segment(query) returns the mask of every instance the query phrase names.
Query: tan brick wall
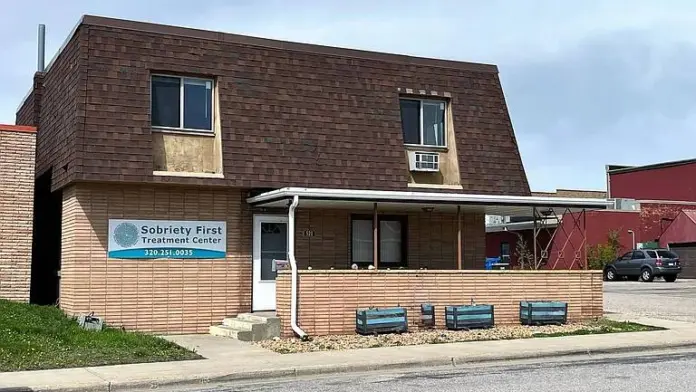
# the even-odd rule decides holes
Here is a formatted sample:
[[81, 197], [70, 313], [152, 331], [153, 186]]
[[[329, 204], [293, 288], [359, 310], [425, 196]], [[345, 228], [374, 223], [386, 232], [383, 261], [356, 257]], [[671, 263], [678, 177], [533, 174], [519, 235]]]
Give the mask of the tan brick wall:
[[[371, 214], [371, 211], [324, 210], [303, 209], [299, 208], [296, 214], [296, 257], [299, 268], [304, 269], [311, 265], [313, 269], [345, 269], [350, 267], [350, 227], [351, 214], [356, 213]], [[408, 227], [407, 261], [409, 269], [419, 269], [424, 267], [430, 269], [457, 269], [457, 227], [456, 214], [413, 212], [407, 213]], [[462, 260], [463, 268], [474, 269], [483, 267], [485, 260], [485, 216], [481, 214], [462, 214]], [[304, 236], [305, 230], [312, 230], [313, 236]], [[395, 215], [389, 211], [388, 215]]]
[[28, 301], [30, 292], [31, 259], [33, 216], [34, 184], [34, 167], [36, 134], [33, 128], [5, 127], [0, 124], [0, 298], [22, 301]]
[[[60, 302], [62, 308], [69, 314], [92, 312], [106, 318], [107, 323], [145, 331], [165, 333], [184, 333], [205, 332], [209, 326], [220, 322], [224, 317], [250, 311], [252, 291], [252, 214], [245, 202], [245, 192], [233, 189], [227, 190], [157, 186], [90, 184], [79, 184], [65, 189], [63, 196]], [[226, 260], [129, 260], [107, 259], [108, 218], [192, 220], [227, 220], [228, 236], [228, 256]], [[301, 269], [310, 265], [314, 268], [348, 268], [350, 253], [350, 210], [297, 210], [296, 256]], [[408, 260], [411, 267], [456, 269], [456, 216], [452, 214], [424, 213], [408, 214]], [[485, 246], [484, 217], [479, 214], [465, 214], [462, 219], [463, 239], [463, 265], [467, 268], [479, 268], [483, 266]], [[316, 233], [312, 238], [301, 234], [309, 228]]]
[[[444, 306], [469, 304], [472, 298], [479, 304], [494, 304], [496, 324], [519, 324], [519, 300], [556, 300], [568, 302], [569, 321], [580, 321], [603, 316], [602, 271], [382, 271], [324, 271], [312, 270], [299, 272], [299, 308], [298, 322], [301, 328], [310, 335], [353, 334], [355, 329], [355, 312], [356, 308], [400, 306], [407, 307], [410, 328], [415, 330], [421, 303], [433, 303], [436, 308], [437, 327], [444, 328]], [[290, 295], [291, 273], [284, 272], [279, 275], [277, 282], [277, 313], [281, 319], [284, 336], [291, 336], [290, 319]]]
[[[219, 324], [224, 317], [251, 310], [251, 214], [245, 207], [243, 194], [238, 190], [211, 190], [168, 187], [79, 184], [65, 189], [63, 202], [61, 306], [68, 314], [92, 312], [105, 318], [107, 323], [145, 331], [164, 333], [205, 333], [210, 325]], [[134, 260], [107, 259], [108, 218], [192, 220], [227, 220], [228, 255], [225, 260]]]

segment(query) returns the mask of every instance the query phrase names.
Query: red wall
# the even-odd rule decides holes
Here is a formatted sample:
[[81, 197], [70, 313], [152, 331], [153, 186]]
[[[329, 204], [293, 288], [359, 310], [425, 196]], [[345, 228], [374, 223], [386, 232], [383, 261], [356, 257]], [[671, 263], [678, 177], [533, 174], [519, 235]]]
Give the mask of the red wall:
[[675, 219], [682, 209], [696, 209], [694, 205], [673, 204], [655, 203], [641, 203], [640, 219], [641, 221], [641, 238], [645, 241], [652, 241], [657, 240], [666, 229], [670, 225], [671, 221], [663, 221], [660, 224], [662, 218]]
[[[517, 260], [515, 253], [515, 249], [517, 241], [517, 235], [512, 232], [501, 231], [499, 232], [486, 233], [486, 257], [500, 257], [501, 243], [506, 242], [510, 244], [511, 264], [516, 264]], [[531, 230], [518, 231], [523, 235], [529, 244], [531, 244], [531, 239], [526, 237], [531, 237]]]
[[666, 247], [670, 244], [679, 243], [689, 243], [696, 242], [696, 223], [688, 216], [682, 213], [678, 215], [676, 219], [668, 226], [661, 237], [659, 242], [661, 247]]
[[[500, 257], [500, 244], [507, 241], [510, 245], [511, 268], [518, 265], [518, 258], [516, 254], [517, 236], [514, 232], [508, 232], [503, 231], [499, 232], [486, 233], [486, 257]], [[529, 251], [533, 256], [534, 248], [534, 244], [533, 229], [517, 231], [522, 235], [526, 242]], [[542, 228], [538, 236], [539, 253], [541, 251], [541, 247], [545, 247], [552, 233]]]
[[587, 211], [585, 216], [586, 238], [585, 246], [582, 246], [582, 220], [580, 220], [580, 229], [573, 230], [574, 225], [572, 217], [564, 216], [562, 224], [558, 227], [549, 256], [548, 269], [578, 269], [583, 266], [574, 262], [574, 250], [579, 251], [580, 260], [585, 259], [586, 247], [606, 243], [610, 230], [619, 230], [620, 252], [632, 249], [632, 237], [628, 232], [629, 228], [636, 233], [636, 242], [641, 242], [640, 225], [640, 216], [638, 212], [626, 211]]
[[625, 198], [641, 200], [663, 200], [686, 201], [696, 201], [696, 181], [688, 181], [696, 177], [696, 163], [683, 164], [683, 165], [610, 174], [609, 177], [611, 198]]

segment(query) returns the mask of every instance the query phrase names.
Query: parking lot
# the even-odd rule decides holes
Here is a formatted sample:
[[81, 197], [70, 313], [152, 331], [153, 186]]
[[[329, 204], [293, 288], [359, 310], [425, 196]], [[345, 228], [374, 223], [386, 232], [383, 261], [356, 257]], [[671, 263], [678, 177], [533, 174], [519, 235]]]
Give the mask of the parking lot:
[[660, 318], [679, 321], [696, 322], [696, 280], [683, 280], [679, 279], [673, 283], [668, 283], [657, 279], [652, 283], [622, 281], [618, 282], [604, 282], [604, 306], [605, 312], [620, 313], [634, 315]]

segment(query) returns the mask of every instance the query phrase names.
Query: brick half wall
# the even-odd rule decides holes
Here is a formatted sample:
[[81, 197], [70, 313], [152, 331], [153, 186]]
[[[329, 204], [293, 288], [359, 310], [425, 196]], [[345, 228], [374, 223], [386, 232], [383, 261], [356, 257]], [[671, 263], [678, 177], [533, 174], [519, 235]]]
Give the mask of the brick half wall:
[[[417, 329], [421, 303], [432, 303], [436, 308], [437, 328], [444, 328], [444, 306], [470, 304], [472, 297], [478, 304], [493, 304], [495, 308], [495, 320], [498, 325], [519, 323], [519, 300], [556, 300], [568, 302], [569, 321], [576, 322], [601, 317], [603, 313], [602, 271], [370, 271], [309, 270], [299, 272], [298, 325], [310, 335], [354, 334], [355, 328], [355, 312], [356, 308], [402, 306], [407, 308], [410, 330]], [[283, 336], [292, 336], [290, 313], [291, 272], [280, 272], [277, 281], [277, 313], [281, 320]]]
[[0, 298], [28, 302], [30, 293], [34, 187], [34, 167], [36, 134], [34, 127], [7, 126], [0, 124]]
[[[243, 201], [243, 193], [239, 190], [216, 190], [155, 186], [79, 184], [66, 189], [63, 194], [62, 248], [62, 273], [60, 285], [60, 306], [68, 314], [93, 313], [105, 318], [106, 323], [134, 330], [173, 334], [207, 332], [210, 325], [220, 323], [224, 317], [251, 311], [251, 216]], [[211, 260], [201, 259], [178, 260], [166, 259], [107, 259], [108, 219], [198, 220], [227, 221], [227, 258]]]

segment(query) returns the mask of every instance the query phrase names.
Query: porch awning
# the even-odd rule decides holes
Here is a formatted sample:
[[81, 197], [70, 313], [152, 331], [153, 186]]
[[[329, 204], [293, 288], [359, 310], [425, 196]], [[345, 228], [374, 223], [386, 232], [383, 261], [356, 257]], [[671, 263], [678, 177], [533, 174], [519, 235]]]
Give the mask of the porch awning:
[[293, 196], [298, 196], [299, 200], [298, 208], [352, 209], [357, 210], [372, 210], [374, 203], [378, 203], [380, 210], [429, 210], [441, 212], [456, 212], [459, 205], [463, 212], [475, 212], [503, 216], [534, 216], [545, 211], [550, 214], [561, 209], [567, 212], [578, 212], [584, 210], [606, 209], [613, 205], [611, 201], [604, 199], [570, 198], [527, 196], [480, 195], [458, 193], [366, 190], [286, 187], [268, 192], [246, 199], [252, 206], [271, 208], [286, 208]]

